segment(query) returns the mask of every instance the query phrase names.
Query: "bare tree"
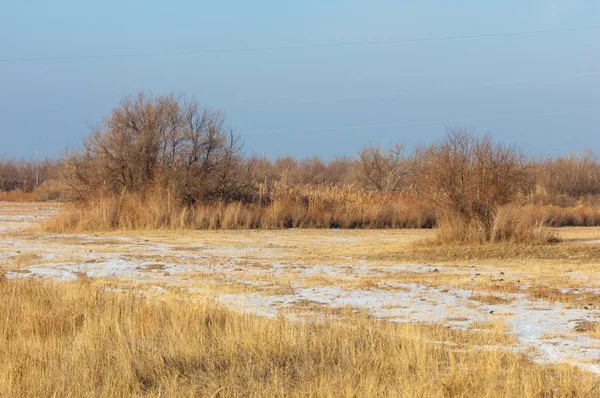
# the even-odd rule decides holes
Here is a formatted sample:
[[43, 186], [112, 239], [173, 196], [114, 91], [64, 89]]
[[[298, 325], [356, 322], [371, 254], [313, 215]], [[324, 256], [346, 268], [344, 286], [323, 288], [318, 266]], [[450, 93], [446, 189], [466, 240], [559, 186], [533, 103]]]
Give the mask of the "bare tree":
[[398, 191], [404, 188], [404, 181], [411, 169], [411, 163], [407, 161], [404, 155], [404, 148], [403, 144], [395, 143], [385, 152], [379, 147], [364, 147], [358, 154], [359, 157], [357, 167], [359, 171], [359, 175], [370, 185], [380, 191]]
[[235, 195], [237, 180], [233, 177], [241, 160], [239, 140], [234, 133], [223, 128], [225, 117], [220, 113], [201, 108], [196, 100], [180, 99], [173, 95], [152, 97], [140, 93], [134, 97], [126, 97], [100, 125], [92, 128], [91, 134], [84, 141], [81, 149], [67, 153], [64, 159], [65, 176], [71, 187], [83, 197], [100, 193], [118, 193], [123, 191], [142, 192], [151, 187], [169, 189], [179, 201], [190, 204], [196, 201], [218, 197], [227, 198]]

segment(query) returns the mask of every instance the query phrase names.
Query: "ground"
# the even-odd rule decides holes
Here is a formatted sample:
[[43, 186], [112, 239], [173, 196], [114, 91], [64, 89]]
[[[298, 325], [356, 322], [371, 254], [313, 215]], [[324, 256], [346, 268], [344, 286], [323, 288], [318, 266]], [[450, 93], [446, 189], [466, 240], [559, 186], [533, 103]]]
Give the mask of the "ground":
[[[190, 299], [208, 294], [231, 308], [269, 317], [283, 316], [289, 319], [316, 319], [326, 314], [350, 320], [357, 313], [391, 321], [443, 325], [447, 328], [497, 334], [494, 346], [525, 353], [540, 363], [572, 364], [586, 371], [600, 374], [600, 265], [600, 228], [567, 228], [556, 230], [564, 241], [556, 246], [516, 248], [506, 245], [461, 248], [422, 243], [434, 236], [432, 230], [282, 230], [260, 231], [125, 231], [89, 234], [54, 234], [42, 232], [40, 225], [58, 210], [58, 204], [0, 203], [0, 271], [8, 279], [38, 277], [64, 280], [93, 278], [110, 290], [118, 292], [134, 288], [149, 296], [177, 294]], [[468, 343], [484, 350], [490, 347], [474, 339]]]

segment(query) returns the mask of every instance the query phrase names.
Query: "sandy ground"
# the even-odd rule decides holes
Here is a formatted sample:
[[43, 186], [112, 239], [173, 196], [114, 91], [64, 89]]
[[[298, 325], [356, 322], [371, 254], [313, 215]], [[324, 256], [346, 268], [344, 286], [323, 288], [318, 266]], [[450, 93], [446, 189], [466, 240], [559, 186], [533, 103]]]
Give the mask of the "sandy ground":
[[[282, 315], [294, 319], [314, 319], [331, 310], [342, 309], [396, 322], [421, 322], [442, 324], [452, 328], [483, 330], [491, 324], [505, 324], [509, 335], [515, 337], [515, 344], [505, 348], [526, 352], [538, 361], [548, 363], [570, 363], [600, 375], [600, 340], [577, 331], [577, 326], [584, 322], [600, 322], [600, 310], [595, 301], [600, 298], [600, 264], [574, 265], [568, 261], [549, 264], [528, 263], [522, 260], [499, 263], [481, 264], [475, 260], [460, 263], [414, 264], [379, 259], [373, 252], [410, 250], [410, 245], [431, 235], [431, 231], [355, 231], [333, 230], [139, 232], [101, 234], [52, 234], [39, 232], [39, 224], [58, 211], [54, 205], [0, 203], [0, 272], [7, 278], [39, 277], [72, 280], [79, 278], [95, 278], [109, 289], [119, 291], [135, 288], [147, 295], [180, 294], [188, 297], [209, 294], [230, 307], [268, 317]], [[563, 236], [570, 240], [592, 245], [600, 245], [600, 228], [564, 230]], [[535, 298], [532, 289], [541, 286], [558, 287], [562, 298]]]

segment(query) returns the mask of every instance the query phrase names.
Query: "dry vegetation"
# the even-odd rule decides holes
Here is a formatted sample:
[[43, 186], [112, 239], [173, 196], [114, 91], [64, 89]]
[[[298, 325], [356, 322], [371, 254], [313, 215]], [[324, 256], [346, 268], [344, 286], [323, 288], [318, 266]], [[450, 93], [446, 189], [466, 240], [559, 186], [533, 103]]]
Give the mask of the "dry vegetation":
[[574, 330], [575, 332], [585, 334], [583, 335], [588, 335], [597, 339], [600, 339], [600, 322], [588, 321], [579, 321], [577, 325]]
[[327, 162], [315, 157], [298, 161], [290, 157], [273, 159], [243, 154], [239, 137], [225, 127], [225, 119], [221, 113], [201, 108], [197, 101], [168, 95], [150, 96], [142, 94], [124, 98], [118, 107], [84, 139], [81, 148], [66, 153], [58, 163], [46, 161], [42, 164], [41, 185], [36, 188], [34, 183], [35, 169], [33, 161], [0, 161], [0, 200], [69, 200], [73, 204], [65, 207], [61, 215], [46, 226], [48, 231], [80, 231], [134, 229], [254, 229], [291, 228], [438, 228], [437, 244], [474, 244], [506, 242], [529, 245], [556, 243], [558, 239], [545, 228], [551, 226], [600, 226], [600, 163], [592, 152], [555, 158], [528, 158], [519, 149], [461, 129], [450, 129], [440, 141], [407, 154], [400, 143], [385, 149], [376, 146], [361, 148], [356, 158], [337, 158]]
[[155, 396], [470, 396], [568, 397], [584, 396], [592, 390], [594, 381], [591, 376], [569, 366], [543, 366], [532, 363], [523, 356], [502, 348], [470, 347], [469, 342], [476, 341], [483, 345], [497, 343], [493, 334], [456, 332], [440, 327], [396, 324], [356, 317], [351, 326], [327, 318], [317, 323], [297, 323], [281, 319], [273, 320], [230, 312], [208, 299], [191, 302], [172, 298], [146, 299], [133, 293], [110, 293], [89, 282], [61, 283], [2, 280], [0, 284], [1, 342], [0, 389], [5, 396]]
[[[407, 155], [402, 145], [363, 148], [356, 158], [340, 158], [325, 162], [315, 157], [302, 160], [244, 156], [238, 136], [225, 128], [222, 114], [201, 108], [195, 100], [140, 95], [125, 98], [76, 150], [66, 153], [59, 162], [43, 161], [37, 177], [35, 162], [0, 160], [0, 201], [70, 201], [41, 227], [46, 232], [108, 232], [101, 240], [28, 235], [35, 232], [22, 232], [20, 241], [2, 243], [11, 252], [0, 264], [12, 280], [0, 276], [0, 395], [13, 396], [454, 396], [503, 396], [548, 397], [600, 396], [595, 377], [567, 364], [543, 365], [531, 362], [501, 319], [488, 323], [488, 312], [467, 330], [452, 330], [440, 323], [402, 324], [373, 319], [352, 307], [304, 299], [278, 309], [278, 320], [228, 310], [205, 294], [250, 294], [294, 296], [300, 287], [329, 287], [374, 293], [408, 291], [410, 283], [450, 294], [453, 288], [471, 290], [470, 305], [509, 306], [515, 292], [568, 310], [597, 308], [600, 302], [593, 286], [569, 276], [573, 271], [590, 283], [600, 264], [600, 248], [595, 235], [555, 231], [548, 227], [600, 226], [600, 163], [591, 152], [555, 158], [529, 159], [516, 148], [464, 130], [451, 130], [438, 142]], [[288, 229], [292, 228], [355, 229], [414, 228], [403, 236], [395, 231], [364, 231], [362, 237], [330, 235], [341, 231], [278, 232], [275, 239], [270, 231], [179, 234], [152, 230]], [[93, 280], [81, 264], [108, 264], [135, 262], [135, 271], [160, 278], [126, 282], [112, 276]], [[70, 275], [79, 281], [56, 283], [33, 280], [37, 268]], [[3, 213], [10, 233], [36, 216], [20, 211]], [[580, 321], [573, 332], [600, 338], [597, 321]], [[126, 246], [134, 231], [121, 241], [114, 231], [144, 230], [143, 242]], [[180, 253], [197, 250], [200, 236], [202, 250], [227, 244], [223, 254]], [[74, 242], [65, 253], [51, 253], [56, 239]], [[159, 288], [166, 293], [158, 298], [142, 292], [146, 288]], [[384, 267], [419, 263], [416, 267], [387, 272]], [[169, 273], [180, 267], [180, 281], [176, 284]], [[286, 311], [309, 316], [284, 320]], [[382, 267], [378, 272], [358, 271], [367, 265]], [[155, 253], [149, 255], [149, 238], [155, 238]], [[208, 269], [191, 269], [208, 260]], [[279, 273], [275, 263], [292, 268]], [[484, 268], [501, 264], [502, 271]]]
[[129, 194], [92, 199], [83, 204], [72, 205], [43, 226], [48, 231], [62, 232], [73, 231], [97, 231], [146, 229], [266, 229], [289, 228], [430, 228], [435, 224], [433, 211], [427, 211], [419, 199], [414, 196], [400, 193], [380, 193], [358, 190], [353, 187], [304, 186], [274, 194], [267, 204], [218, 201], [196, 204], [192, 206], [181, 206], [169, 198], [169, 194], [148, 196]]
[[40, 195], [36, 192], [26, 192], [15, 190], [10, 191], [0, 191], [0, 201], [9, 202], [35, 202], [40, 200]]
[[34, 193], [38, 187], [48, 181], [55, 181], [59, 178], [58, 165], [56, 161], [45, 159], [41, 162], [29, 161], [23, 159], [15, 160], [0, 158], [0, 196], [1, 200], [14, 201], [36, 201], [41, 199], [39, 193]]
[[[8, 279], [0, 280], [0, 330], [5, 336], [0, 363], [0, 390], [14, 396], [209, 396], [217, 390], [219, 396], [299, 396], [587, 396], [597, 396], [597, 372], [596, 342], [577, 339], [598, 338], [596, 321], [598, 314], [597, 274], [600, 268], [599, 228], [555, 228], [564, 240], [560, 245], [518, 245], [508, 242], [484, 245], [424, 245], [416, 242], [435, 238], [435, 231], [422, 229], [402, 230], [321, 230], [233, 231], [124, 231], [78, 235], [45, 234], [31, 228], [40, 218], [19, 218], [23, 215], [48, 215], [55, 204], [4, 203], [1, 210], [6, 219], [0, 227], [0, 270]], [[35, 278], [64, 278], [60, 285]], [[389, 319], [424, 322], [416, 324], [396, 324]], [[275, 320], [249, 314], [281, 315]], [[28, 223], [29, 229], [19, 233], [21, 224]], [[554, 365], [541, 366], [531, 359]], [[531, 335], [523, 325], [531, 325]]]

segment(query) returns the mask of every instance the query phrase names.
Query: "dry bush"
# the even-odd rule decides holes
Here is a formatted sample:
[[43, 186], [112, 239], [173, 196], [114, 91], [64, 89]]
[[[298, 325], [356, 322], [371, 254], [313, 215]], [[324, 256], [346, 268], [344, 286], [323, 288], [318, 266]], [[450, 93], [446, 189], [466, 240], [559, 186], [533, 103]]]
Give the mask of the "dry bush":
[[461, 130], [449, 130], [445, 138], [430, 150], [425, 178], [427, 182], [425, 193], [437, 210], [439, 229], [438, 241], [446, 243], [477, 243], [507, 241], [518, 243], [540, 243], [545, 241], [543, 232], [538, 232], [541, 224], [531, 217], [519, 219], [511, 212], [499, 213], [500, 206], [515, 202], [518, 198], [528, 194], [532, 183], [527, 177], [525, 158], [517, 148], [494, 142], [489, 135], [481, 136]]
[[531, 362], [524, 356], [506, 349], [470, 348], [468, 343], [493, 344], [493, 337], [486, 334], [458, 333], [442, 327], [389, 323], [356, 316], [351, 325], [328, 318], [313, 323], [289, 322], [281, 318], [274, 320], [231, 312], [212, 301], [201, 297], [194, 301], [168, 296], [146, 299], [132, 293], [110, 293], [87, 282], [61, 283], [0, 280], [0, 334], [0, 390], [4, 396], [66, 397], [293, 396], [471, 396], [508, 396], [529, 397], [552, 396], [583, 396], [592, 389], [595, 378], [567, 365], [544, 366]]

